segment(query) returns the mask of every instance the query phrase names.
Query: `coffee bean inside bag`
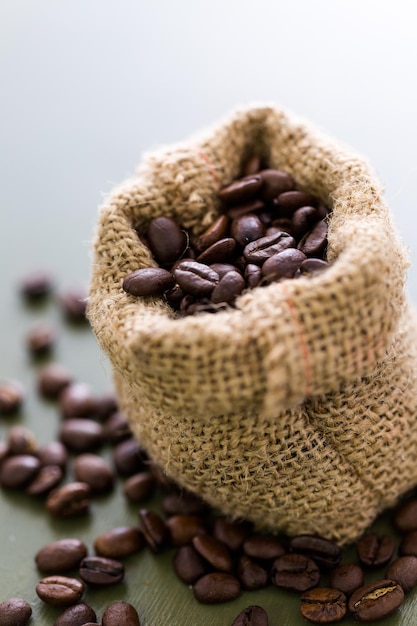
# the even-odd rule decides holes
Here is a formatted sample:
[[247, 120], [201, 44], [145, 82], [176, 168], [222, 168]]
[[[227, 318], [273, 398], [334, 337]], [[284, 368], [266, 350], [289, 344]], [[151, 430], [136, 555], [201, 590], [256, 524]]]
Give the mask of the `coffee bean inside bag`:
[[[239, 110], [201, 136], [146, 157], [135, 177], [115, 189], [100, 210], [93, 254], [88, 313], [95, 335], [111, 362], [120, 403], [137, 438], [168, 476], [232, 517], [250, 519], [259, 529], [290, 534], [315, 533], [343, 544], [356, 539], [382, 510], [394, 504], [400, 496], [417, 483], [415, 455], [417, 440], [417, 327], [404, 293], [407, 261], [377, 179], [360, 157], [278, 107], [251, 107]], [[246, 288], [213, 316], [207, 313], [179, 316], [164, 295], [132, 295], [123, 288], [124, 281], [138, 269], [165, 270], [175, 259], [157, 262], [149, 244], [149, 225], [162, 217], [172, 219], [195, 246], [226, 212], [221, 193], [240, 177], [253, 155], [259, 156], [265, 170], [279, 170], [292, 178], [297, 190], [314, 197], [316, 203], [332, 209], [325, 219], [327, 229], [326, 270], [305, 276], [280, 278], [258, 288]], [[189, 242], [179, 236], [174, 256]], [[172, 280], [164, 285], [163, 294], [173, 288]]]

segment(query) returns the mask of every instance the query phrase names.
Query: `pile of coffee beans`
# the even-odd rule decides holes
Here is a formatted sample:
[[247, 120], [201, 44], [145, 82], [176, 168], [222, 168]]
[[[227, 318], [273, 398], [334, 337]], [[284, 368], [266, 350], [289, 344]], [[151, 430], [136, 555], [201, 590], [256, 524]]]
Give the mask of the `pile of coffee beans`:
[[[321, 624], [334, 623], [348, 615], [365, 622], [383, 618], [397, 609], [408, 592], [417, 586], [417, 498], [413, 496], [401, 503], [392, 514], [393, 532], [388, 534], [367, 533], [356, 544], [356, 559], [348, 559], [337, 544], [321, 537], [310, 535], [287, 537], [255, 532], [250, 522], [232, 520], [212, 510], [198, 497], [180, 488], [162, 473], [135, 439], [113, 393], [97, 396], [88, 385], [76, 380], [64, 365], [51, 360], [37, 369], [37, 389], [40, 396], [56, 403], [58, 437], [41, 447], [32, 432], [22, 424], [10, 424], [5, 440], [0, 442], [0, 486], [6, 490], [19, 490], [45, 503], [45, 512], [55, 520], [85, 516], [94, 505], [95, 498], [120, 488], [129, 504], [138, 505], [137, 524], [110, 528], [95, 537], [90, 547], [81, 537], [68, 536], [36, 548], [34, 560], [40, 575], [35, 591], [41, 601], [60, 610], [54, 626], [86, 626], [99, 623], [95, 609], [82, 600], [88, 589], [113, 587], [121, 584], [130, 574], [124, 562], [147, 549], [157, 558], [160, 553], [171, 553], [173, 571], [201, 604], [217, 604], [231, 601], [253, 590], [275, 587], [287, 592], [300, 594], [300, 614], [310, 622]], [[16, 414], [25, 402], [26, 394], [22, 384], [14, 379], [0, 383], [0, 417], [5, 420]], [[101, 618], [101, 626], [140, 626], [137, 608], [121, 599], [106, 608]], [[13, 597], [0, 603], [0, 624], [24, 626], [31, 620], [32, 608], [23, 598]], [[248, 604], [230, 626], [268, 626], [268, 615], [263, 607]], [[156, 495], [151, 507], [146, 504]]]
[[159, 267], [141, 268], [130, 273], [123, 281], [123, 290], [134, 296], [163, 296], [179, 316], [193, 314], [204, 311], [213, 312], [234, 304], [237, 297], [244, 291], [285, 279], [314, 274], [326, 268], [327, 228], [328, 207], [310, 193], [298, 189], [291, 175], [280, 170], [262, 168], [261, 160], [254, 156], [243, 168], [243, 177], [220, 189], [218, 194], [223, 210], [213, 224], [195, 240], [182, 226], [166, 215], [153, 218], [145, 229], [137, 228], [138, 236], [146, 243]]

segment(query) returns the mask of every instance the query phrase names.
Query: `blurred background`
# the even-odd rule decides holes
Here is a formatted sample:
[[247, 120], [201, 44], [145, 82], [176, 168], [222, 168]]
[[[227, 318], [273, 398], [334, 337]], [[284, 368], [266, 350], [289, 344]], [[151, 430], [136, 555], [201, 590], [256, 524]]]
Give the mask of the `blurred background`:
[[[411, 0], [388, 1], [384, 0], [294, 0], [285, 3], [274, 0], [215, 0], [195, 2], [188, 0], [60, 0], [2, 0], [0, 7], [0, 261], [11, 279], [32, 266], [52, 266], [62, 280], [69, 281], [88, 272], [88, 253], [98, 205], [112, 186], [131, 174], [145, 151], [186, 137], [216, 121], [238, 105], [254, 102], [268, 102], [282, 104], [329, 134], [342, 140], [369, 159], [383, 184], [399, 230], [417, 261], [416, 228], [417, 110], [417, 4]], [[417, 302], [417, 270], [410, 270], [409, 291]]]

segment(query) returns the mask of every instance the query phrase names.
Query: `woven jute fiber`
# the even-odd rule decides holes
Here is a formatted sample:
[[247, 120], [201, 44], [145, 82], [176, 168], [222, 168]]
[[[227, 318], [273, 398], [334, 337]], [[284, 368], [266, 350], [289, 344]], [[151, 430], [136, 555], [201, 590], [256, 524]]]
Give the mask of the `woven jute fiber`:
[[[287, 112], [272, 105], [241, 108], [203, 135], [145, 157], [136, 175], [113, 191], [100, 210], [94, 244], [88, 315], [99, 344], [110, 359], [120, 404], [138, 440], [169, 477], [202, 497], [225, 514], [253, 521], [257, 529], [294, 534], [314, 532], [344, 544], [357, 538], [383, 509], [391, 506], [417, 482], [417, 327], [403, 291], [408, 260], [394, 227], [378, 181], [364, 160]], [[260, 154], [269, 167], [288, 171], [302, 189], [308, 190], [330, 205], [328, 258], [332, 265], [317, 276], [291, 279], [249, 291], [239, 296], [235, 309], [175, 319], [175, 313], [159, 298], [135, 298], [122, 291], [123, 278], [135, 269], [157, 265], [134, 229], [145, 229], [151, 218], [164, 214], [172, 217], [195, 237], [209, 226], [222, 209], [216, 191], [240, 175], [242, 163], [254, 153]]]

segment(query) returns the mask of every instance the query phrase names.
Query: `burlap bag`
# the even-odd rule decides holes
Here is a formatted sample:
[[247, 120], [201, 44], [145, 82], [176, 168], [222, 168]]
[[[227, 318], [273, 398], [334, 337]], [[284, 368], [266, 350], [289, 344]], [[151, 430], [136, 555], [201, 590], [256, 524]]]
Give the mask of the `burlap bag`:
[[[251, 519], [258, 529], [290, 534], [317, 533], [345, 544], [360, 535], [382, 509], [389, 507], [417, 482], [417, 430], [416, 327], [403, 292], [407, 260], [392, 223], [380, 186], [364, 161], [284, 111], [274, 107], [252, 107], [238, 111], [203, 136], [147, 157], [136, 176], [115, 190], [101, 208], [94, 248], [88, 315], [100, 345], [110, 358], [120, 403], [137, 437], [166, 474], [228, 515]], [[262, 154], [269, 166], [290, 172], [299, 185], [333, 206], [329, 222], [329, 269], [314, 277], [287, 280], [247, 292], [238, 299], [236, 309], [178, 319], [161, 298], [135, 298], [122, 291], [122, 280], [132, 270], [156, 264], [132, 227], [146, 225], [153, 216], [171, 215], [195, 236], [204, 231], [221, 209], [215, 192], [238, 176], [243, 161], [254, 152]]]

